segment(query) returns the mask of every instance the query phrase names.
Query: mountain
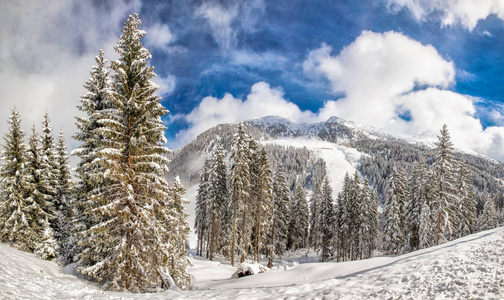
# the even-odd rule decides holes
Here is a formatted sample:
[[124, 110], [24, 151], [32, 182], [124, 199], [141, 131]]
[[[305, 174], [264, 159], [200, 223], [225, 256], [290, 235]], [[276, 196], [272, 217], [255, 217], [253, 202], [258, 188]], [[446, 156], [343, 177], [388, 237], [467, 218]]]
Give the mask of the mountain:
[[[370, 127], [363, 127], [333, 116], [325, 122], [309, 124], [297, 123], [277, 116], [270, 116], [242, 122], [250, 135], [268, 150], [273, 166], [280, 162], [284, 163], [291, 178], [304, 175], [308, 188], [310, 184], [310, 178], [319, 159], [323, 159], [327, 165], [329, 176], [336, 195], [340, 190], [342, 178], [346, 172], [352, 173], [357, 169], [381, 194], [392, 164], [400, 168], [410, 169], [412, 164], [422, 158], [429, 164], [433, 164], [435, 152], [435, 144], [431, 142], [410, 142]], [[193, 141], [184, 147], [172, 153], [169, 178], [179, 175], [186, 186], [190, 187], [198, 183], [200, 170], [206, 157], [210, 155], [217, 144], [221, 144], [226, 151], [230, 150], [232, 139], [238, 124], [221, 124], [210, 129], [201, 134]], [[466, 161], [473, 174], [473, 180], [478, 191], [498, 194], [504, 192], [504, 165], [498, 161], [470, 151], [456, 148], [456, 159]]]
[[[410, 171], [413, 163], [424, 159], [430, 166], [434, 161], [436, 145], [432, 142], [411, 142], [382, 132], [374, 128], [357, 125], [333, 116], [325, 122], [309, 124], [293, 122], [277, 116], [269, 116], [242, 122], [246, 131], [267, 150], [272, 170], [279, 163], [283, 163], [292, 192], [296, 181], [301, 180], [310, 191], [313, 176], [317, 176], [319, 167], [325, 163], [328, 175], [333, 191], [333, 199], [337, 199], [337, 195], [341, 190], [345, 173], [353, 174], [356, 170], [377, 190], [382, 204], [384, 188], [392, 166]], [[201, 170], [205, 159], [209, 157], [216, 145], [220, 144], [229, 155], [233, 136], [237, 131], [237, 124], [220, 124], [202, 133], [193, 141], [182, 148], [173, 152], [169, 166], [168, 180], [173, 180], [178, 174], [187, 189], [186, 197], [190, 202], [187, 207], [190, 227], [194, 225], [196, 195]], [[498, 211], [504, 209], [504, 165], [494, 159], [462, 149], [456, 149], [455, 158], [466, 162], [471, 171], [476, 190], [477, 214], [482, 212], [485, 200], [484, 193], [492, 194]], [[195, 236], [191, 235], [190, 244], [195, 246]]]

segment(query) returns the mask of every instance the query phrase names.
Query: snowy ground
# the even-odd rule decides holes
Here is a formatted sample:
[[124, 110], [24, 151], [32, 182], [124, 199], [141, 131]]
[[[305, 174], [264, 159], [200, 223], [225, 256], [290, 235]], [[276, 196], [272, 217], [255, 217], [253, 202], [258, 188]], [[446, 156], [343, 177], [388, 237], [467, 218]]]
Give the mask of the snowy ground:
[[285, 271], [281, 268], [262, 274], [236, 279], [229, 279], [236, 270], [228, 265], [208, 261], [197, 257], [193, 258], [194, 267], [190, 270], [196, 278], [197, 290], [178, 292], [169, 291], [156, 294], [134, 294], [103, 292], [92, 284], [69, 274], [65, 274], [56, 264], [38, 259], [33, 255], [0, 245], [0, 299], [195, 299], [392, 299], [504, 299], [504, 228], [499, 228], [468, 236], [449, 243], [399, 256], [388, 256], [359, 261], [342, 263], [302, 263], [305, 261], [313, 261], [313, 256], [296, 258], [301, 264]]

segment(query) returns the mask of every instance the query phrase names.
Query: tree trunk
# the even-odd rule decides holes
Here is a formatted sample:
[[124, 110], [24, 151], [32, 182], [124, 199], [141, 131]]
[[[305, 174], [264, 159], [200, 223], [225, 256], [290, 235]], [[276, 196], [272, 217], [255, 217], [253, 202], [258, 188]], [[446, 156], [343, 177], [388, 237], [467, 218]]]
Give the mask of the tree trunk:
[[242, 232], [240, 236], [242, 240], [242, 250], [243, 252], [239, 262], [243, 263], [244, 262], [247, 255], [248, 249], [246, 234], [246, 220], [247, 210], [246, 203], [243, 203], [243, 208], [242, 227]]
[[269, 254], [268, 268], [272, 268], [273, 266], [273, 262], [274, 244], [274, 235], [275, 231], [276, 219], [273, 219], [272, 230], [270, 244], [270, 250], [268, 254]]
[[262, 188], [260, 188], [258, 192], [258, 200], [256, 212], [256, 227], [255, 248], [254, 255], [255, 260], [259, 263], [259, 246], [261, 230], [261, 216], [262, 192]]
[[231, 257], [231, 265], [234, 266], [235, 257], [236, 243], [236, 223], [237, 219], [238, 201], [237, 196], [238, 192], [236, 186], [234, 189], [234, 205], [233, 224], [232, 242]]
[[210, 247], [210, 251], [209, 258], [212, 262], [213, 258], [214, 244], [215, 219], [215, 207], [213, 207], [212, 210], [212, 219], [211, 232]]

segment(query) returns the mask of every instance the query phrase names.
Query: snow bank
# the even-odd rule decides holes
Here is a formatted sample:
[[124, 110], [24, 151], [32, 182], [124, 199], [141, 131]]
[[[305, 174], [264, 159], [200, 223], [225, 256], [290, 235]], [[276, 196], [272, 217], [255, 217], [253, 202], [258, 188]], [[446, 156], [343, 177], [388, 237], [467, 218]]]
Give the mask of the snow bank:
[[280, 268], [260, 274], [234, 279], [229, 279], [236, 270], [228, 265], [207, 261], [196, 256], [192, 259], [194, 266], [189, 270], [196, 278], [197, 291], [170, 291], [154, 294], [134, 294], [105, 292], [88, 282], [71, 275], [63, 274], [59, 266], [54, 263], [41, 260], [30, 254], [16, 250], [0, 243], [0, 299], [215, 299], [348, 299], [504, 299], [504, 228], [499, 228], [475, 234], [438, 246], [402, 255], [379, 257], [360, 261], [340, 263], [305, 263], [284, 271]]

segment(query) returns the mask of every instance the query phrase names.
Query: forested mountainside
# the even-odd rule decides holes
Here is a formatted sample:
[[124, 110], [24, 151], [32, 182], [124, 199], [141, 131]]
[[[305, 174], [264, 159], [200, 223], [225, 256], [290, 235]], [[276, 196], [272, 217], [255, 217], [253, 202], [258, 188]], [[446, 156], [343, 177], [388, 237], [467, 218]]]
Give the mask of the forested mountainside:
[[[413, 163], [423, 159], [430, 166], [434, 161], [434, 150], [433, 145], [420, 143], [411, 143], [370, 128], [360, 128], [351, 123], [335, 117], [330, 118], [327, 122], [308, 124], [298, 124], [282, 118], [269, 116], [244, 122], [244, 127], [255, 140], [262, 141], [273, 167], [279, 162], [283, 163], [292, 189], [297, 176], [302, 176], [307, 186], [310, 187], [311, 177], [320, 162], [316, 154], [308, 149], [277, 145], [274, 141], [289, 139], [312, 139], [324, 141], [336, 144], [340, 147], [353, 148], [362, 154], [357, 168], [363, 177], [367, 178], [372, 186], [376, 188], [381, 198], [393, 165], [407, 172], [411, 171]], [[215, 146], [220, 143], [226, 152], [230, 150], [232, 138], [236, 132], [237, 124], [220, 124], [199, 135], [195, 140], [181, 149], [174, 151], [171, 156], [169, 176], [179, 176], [188, 187], [197, 184], [204, 159], [209, 156]], [[499, 195], [504, 192], [504, 186], [502, 180], [504, 176], [504, 164], [481, 155], [474, 155], [459, 150], [455, 155], [456, 159], [465, 161], [472, 172], [473, 180], [475, 186], [479, 192]], [[496, 203], [498, 207], [500, 202], [497, 198]]]

